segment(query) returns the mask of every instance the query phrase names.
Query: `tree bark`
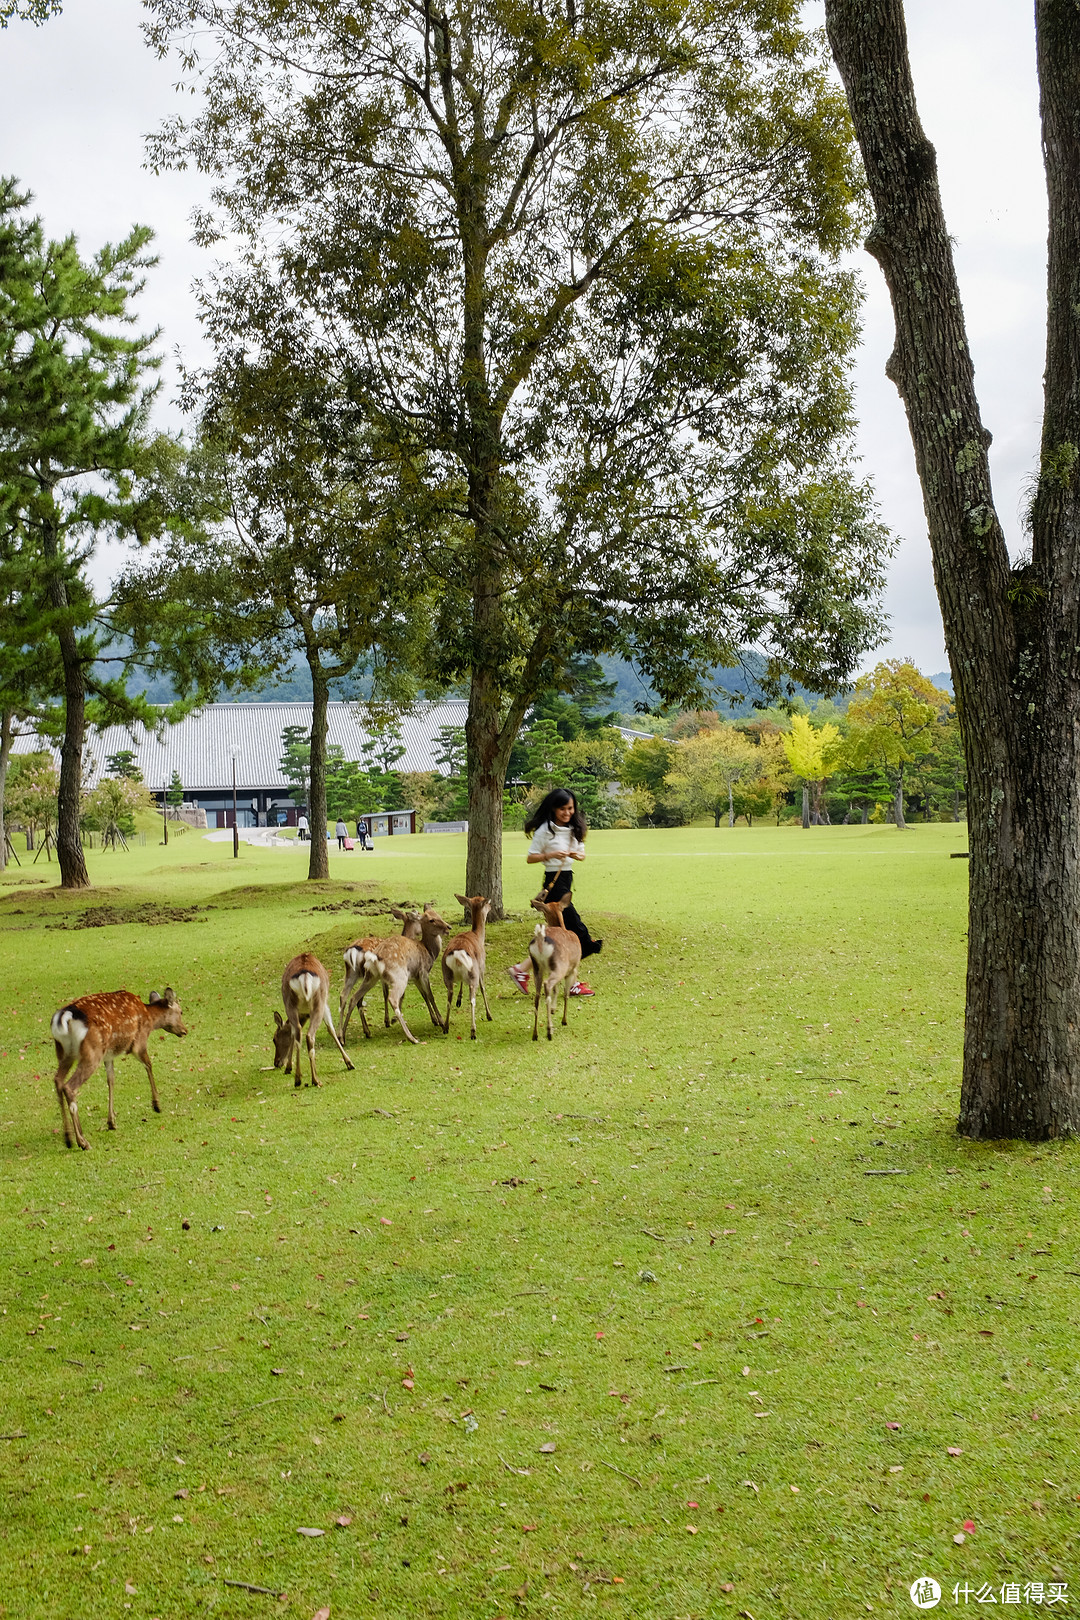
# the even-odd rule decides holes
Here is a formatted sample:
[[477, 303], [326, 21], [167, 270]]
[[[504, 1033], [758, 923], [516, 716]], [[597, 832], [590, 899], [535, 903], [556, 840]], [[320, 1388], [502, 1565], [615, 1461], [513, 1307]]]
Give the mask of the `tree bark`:
[[503, 794], [510, 755], [528, 705], [528, 698], [515, 698], [506, 717], [500, 715], [499, 692], [494, 675], [485, 668], [473, 668], [466, 731], [469, 829], [467, 853], [466, 890], [470, 895], [482, 894], [492, 902], [491, 917], [500, 919], [504, 914], [502, 872]]
[[59, 611], [56, 632], [62, 662], [65, 706], [65, 731], [61, 751], [58, 800], [56, 846], [63, 889], [77, 890], [90, 887], [81, 838], [80, 824], [86, 696], [85, 674], [70, 613], [69, 597], [61, 563], [58, 533], [54, 525], [46, 520], [41, 527], [42, 554], [50, 568], [49, 595], [52, 606]]
[[310, 835], [308, 880], [327, 879], [329, 875], [326, 798], [326, 747], [329, 686], [318, 651], [309, 648], [307, 658], [311, 674], [313, 694], [309, 770], [309, 813]]
[[802, 789], [802, 797], [801, 824], [803, 829], [807, 829], [811, 826], [810, 813], [810, 797], [808, 784], [804, 783]]
[[1035, 0], [1050, 227], [1047, 360], [1041, 468], [1033, 511], [1032, 562], [1011, 568], [992, 497], [985, 430], [980, 417], [956, 276], [937, 183], [935, 154], [918, 119], [901, 0], [825, 0], [829, 38], [844, 81], [877, 215], [867, 245], [886, 275], [896, 322], [896, 346], [886, 368], [905, 404], [923, 492], [935, 573], [965, 743], [970, 849], [970, 914], [963, 1077], [958, 1129], [969, 1137], [1046, 1139], [1080, 1128], [1080, 648], [1076, 631], [1080, 608], [1080, 241], [1080, 40], [1075, 0]]
[[906, 830], [907, 824], [905, 819], [903, 770], [902, 765], [898, 771], [894, 799], [894, 808], [895, 824], [899, 830]]

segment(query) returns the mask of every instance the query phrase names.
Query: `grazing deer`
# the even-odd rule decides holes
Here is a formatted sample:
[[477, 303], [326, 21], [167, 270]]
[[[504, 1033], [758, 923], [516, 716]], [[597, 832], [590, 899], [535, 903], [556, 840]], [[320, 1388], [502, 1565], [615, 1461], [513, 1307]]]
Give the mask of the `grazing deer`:
[[553, 1019], [559, 983], [563, 985], [563, 1009], [562, 1026], [567, 1026], [568, 993], [576, 980], [581, 958], [581, 943], [577, 935], [562, 925], [563, 908], [572, 898], [568, 895], [560, 900], [548, 903], [535, 898], [530, 904], [545, 915], [546, 922], [536, 926], [528, 954], [533, 964], [535, 980], [534, 1018], [533, 1041], [538, 1040], [538, 1010], [542, 986], [545, 994], [547, 1013], [547, 1039], [553, 1039]]
[[67, 1004], [53, 1015], [51, 1026], [58, 1064], [54, 1082], [60, 1106], [66, 1145], [72, 1148], [72, 1127], [77, 1144], [83, 1151], [90, 1147], [79, 1126], [77, 1093], [104, 1060], [108, 1085], [108, 1129], [116, 1130], [114, 1107], [114, 1059], [119, 1056], [132, 1054], [145, 1066], [150, 1082], [153, 1111], [161, 1111], [146, 1041], [154, 1030], [163, 1030], [182, 1037], [188, 1032], [181, 1020], [181, 1007], [171, 987], [167, 987], [162, 995], [152, 991], [147, 1005], [129, 991], [89, 994]]
[[464, 985], [468, 984], [471, 1016], [471, 1039], [476, 1041], [476, 996], [478, 987], [483, 998], [487, 1020], [492, 1021], [484, 983], [486, 960], [485, 927], [492, 903], [482, 896], [466, 897], [459, 894], [454, 897], [471, 912], [472, 926], [470, 931], [459, 934], [447, 942], [442, 958], [442, 974], [448, 997], [445, 1024], [447, 1034], [455, 981], [458, 985], [458, 1004], [460, 1008]]
[[[382, 936], [368, 936], [355, 942], [343, 953], [346, 966], [346, 977], [339, 1001], [339, 1020], [342, 1024], [341, 1039], [345, 1039], [349, 1020], [354, 1010], [358, 1010], [365, 1035], [369, 1034], [363, 1005], [366, 995], [378, 980], [378, 975], [369, 970], [365, 962], [365, 952], [374, 952], [383, 941]], [[421, 936], [420, 914], [414, 910], [406, 912], [393, 906], [390, 913], [403, 922], [402, 937], [418, 940]], [[383, 981], [384, 1027], [390, 1028], [387, 984]]]
[[285, 1020], [275, 1011], [276, 1026], [272, 1036], [274, 1048], [274, 1067], [292, 1072], [295, 1055], [295, 1087], [301, 1087], [301, 1028], [307, 1022], [306, 1041], [312, 1086], [319, 1086], [315, 1070], [314, 1049], [315, 1034], [324, 1020], [349, 1070], [354, 1068], [334, 1028], [329, 1006], [330, 979], [328, 971], [313, 954], [305, 952], [292, 959], [285, 968], [282, 979], [282, 996], [287, 1016]]
[[[407, 1039], [414, 1044], [419, 1044], [406, 1024], [401, 1011], [402, 998], [409, 984], [415, 982], [428, 1008], [432, 1021], [441, 1032], [446, 1032], [446, 1027], [436, 1007], [430, 984], [430, 970], [441, 948], [443, 938], [448, 931], [448, 925], [429, 903], [420, 917], [421, 936], [419, 940], [398, 936], [383, 940], [373, 951], [365, 952], [364, 959], [370, 973], [381, 979], [387, 991], [389, 1006], [394, 1013]], [[369, 1032], [365, 1021], [364, 1030], [366, 1037]]]

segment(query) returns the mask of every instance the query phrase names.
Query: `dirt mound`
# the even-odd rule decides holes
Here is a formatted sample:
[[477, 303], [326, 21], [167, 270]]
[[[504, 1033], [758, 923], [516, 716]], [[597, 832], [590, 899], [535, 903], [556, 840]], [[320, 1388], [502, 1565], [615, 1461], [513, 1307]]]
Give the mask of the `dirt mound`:
[[192, 921], [208, 908], [196, 906], [185, 907], [160, 905], [152, 901], [131, 907], [94, 906], [76, 916], [55, 924], [56, 928], [71, 929], [94, 928], [123, 925], [151, 927]]
[[374, 898], [350, 899], [313, 906], [305, 909], [311, 912], [340, 912], [344, 911], [372, 916], [389, 916], [394, 905], [403, 910], [413, 910], [422, 911], [424, 902], [405, 899], [393, 901], [386, 897]]

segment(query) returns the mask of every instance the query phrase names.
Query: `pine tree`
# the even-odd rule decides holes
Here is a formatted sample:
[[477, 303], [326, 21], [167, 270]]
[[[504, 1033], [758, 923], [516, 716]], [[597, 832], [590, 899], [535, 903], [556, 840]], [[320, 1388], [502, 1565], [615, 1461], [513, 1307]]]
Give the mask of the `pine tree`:
[[[146, 539], [159, 532], [163, 519], [154, 480], [164, 441], [149, 440], [145, 425], [154, 387], [145, 380], [159, 363], [151, 351], [157, 334], [126, 336], [149, 257], [150, 230], [137, 226], [121, 244], [104, 246], [89, 262], [80, 257], [74, 238], [46, 243], [40, 221], [23, 213], [30, 199], [9, 179], [0, 181], [0, 532], [23, 574], [18, 633], [56, 648], [62, 676], [63, 730], [56, 840], [63, 887], [80, 888], [89, 884], [80, 838], [79, 817], [88, 694], [98, 699], [102, 717], [150, 712], [127, 698], [122, 681], [94, 671], [102, 650], [97, 607], [85, 571], [100, 535]], [[12, 625], [0, 631], [9, 645]]]

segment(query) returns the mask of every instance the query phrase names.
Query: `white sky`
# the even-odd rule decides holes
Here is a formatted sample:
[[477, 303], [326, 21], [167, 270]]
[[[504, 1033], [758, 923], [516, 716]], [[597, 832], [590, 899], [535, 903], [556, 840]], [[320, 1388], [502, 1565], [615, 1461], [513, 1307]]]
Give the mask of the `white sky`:
[[[992, 455], [998, 509], [1012, 544], [1022, 544], [1018, 516], [1037, 455], [1044, 343], [1046, 205], [1040, 157], [1032, 9], [1013, 0], [906, 0], [912, 55], [922, 120], [937, 151], [947, 217], [954, 240], [984, 420], [994, 436]], [[143, 137], [178, 105], [171, 66], [159, 62], [142, 43], [140, 0], [65, 0], [65, 13], [39, 29], [16, 22], [0, 33], [0, 171], [15, 174], [33, 193], [50, 235], [77, 234], [84, 251], [120, 237], [137, 221], [154, 227], [160, 260], [139, 303], [144, 325], [163, 327], [162, 349], [194, 356], [201, 342], [190, 286], [209, 262], [188, 240], [189, 211], [205, 197], [206, 181], [198, 174], [151, 175], [143, 166]], [[919, 491], [905, 417], [883, 367], [892, 345], [891, 311], [877, 264], [860, 255], [868, 296], [858, 378], [863, 466], [876, 483], [884, 519], [902, 539], [888, 586], [891, 639], [870, 657], [912, 657], [929, 675], [947, 668]], [[175, 370], [165, 367], [165, 399], [173, 393]]]

